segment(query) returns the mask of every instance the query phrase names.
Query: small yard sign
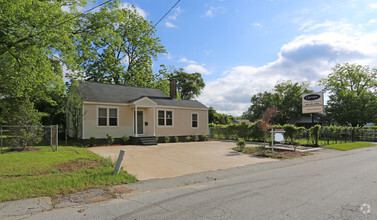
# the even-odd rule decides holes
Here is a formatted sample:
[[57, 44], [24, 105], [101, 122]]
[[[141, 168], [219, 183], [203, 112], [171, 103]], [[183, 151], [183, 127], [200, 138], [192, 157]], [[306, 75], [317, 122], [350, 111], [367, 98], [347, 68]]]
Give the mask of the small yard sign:
[[324, 103], [323, 92], [315, 92], [317, 93], [303, 94], [302, 97], [302, 114], [317, 113], [323, 113], [324, 109]]

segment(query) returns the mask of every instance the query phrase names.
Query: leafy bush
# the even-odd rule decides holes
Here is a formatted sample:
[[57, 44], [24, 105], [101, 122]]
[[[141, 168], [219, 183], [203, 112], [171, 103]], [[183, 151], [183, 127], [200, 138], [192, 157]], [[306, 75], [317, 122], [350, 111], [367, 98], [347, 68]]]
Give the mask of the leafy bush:
[[237, 146], [239, 147], [241, 151], [244, 150], [244, 149], [246, 145], [246, 141], [242, 138], [238, 138], [237, 142]]
[[159, 143], [159, 137], [157, 136], [155, 136], [155, 139], [156, 143]]
[[320, 125], [316, 125], [310, 128], [310, 135], [312, 139], [312, 141], [315, 146], [319, 146], [318, 143], [318, 142], [320, 135], [321, 126]]
[[122, 140], [125, 145], [127, 144], [130, 138], [128, 135], [124, 135], [123, 137], [122, 135]]
[[195, 142], [197, 142], [199, 139], [198, 135], [192, 135], [192, 140]]
[[203, 141], [208, 141], [208, 135], [201, 135], [200, 140]]
[[94, 137], [90, 137], [89, 142], [89, 146], [91, 147], [95, 146], [96, 142], [96, 138]]
[[187, 136], [185, 139], [186, 142], [190, 142], [192, 138], [190, 137], [192, 136]]
[[170, 141], [170, 137], [169, 136], [165, 136], [164, 138], [164, 142], [167, 143]]
[[255, 146], [256, 151], [255, 156], [264, 156], [262, 157], [268, 156], [269, 151], [270, 152], [265, 146], [261, 145], [260, 145], [256, 147]]
[[172, 142], [178, 142], [178, 138], [179, 137], [175, 136], [172, 138]]
[[109, 145], [113, 143], [114, 141], [114, 139], [112, 135], [106, 134], [107, 138], [107, 142]]

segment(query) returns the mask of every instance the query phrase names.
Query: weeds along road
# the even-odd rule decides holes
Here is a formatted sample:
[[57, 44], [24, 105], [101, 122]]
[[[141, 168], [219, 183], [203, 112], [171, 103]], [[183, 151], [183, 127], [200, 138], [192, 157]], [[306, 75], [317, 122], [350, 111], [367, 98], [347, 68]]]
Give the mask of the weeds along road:
[[185, 176], [177, 178], [143, 182], [128, 186], [136, 191], [135, 192], [107, 202], [98, 204], [82, 205], [39, 213], [25, 218], [28, 219], [377, 219], [377, 147], [373, 147], [344, 152], [329, 150], [324, 150], [311, 156], [297, 159], [264, 163], [218, 171]]

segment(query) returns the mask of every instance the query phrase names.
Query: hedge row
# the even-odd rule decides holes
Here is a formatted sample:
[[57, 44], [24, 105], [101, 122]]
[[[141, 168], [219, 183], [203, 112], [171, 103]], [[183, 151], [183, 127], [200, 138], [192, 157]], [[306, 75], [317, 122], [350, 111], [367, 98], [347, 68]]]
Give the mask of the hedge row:
[[[377, 141], [377, 128], [363, 128], [355, 127], [333, 126], [327, 126], [321, 127], [319, 124], [308, 129], [304, 127], [297, 127], [290, 124], [284, 125], [276, 125], [272, 128], [285, 130], [284, 137], [286, 143], [293, 144], [297, 144], [296, 139], [306, 139], [308, 144], [318, 146], [319, 140], [326, 141], [328, 145], [331, 142], [336, 143], [340, 141], [348, 142], [346, 141]], [[233, 139], [242, 138], [246, 140], [259, 141], [271, 141], [271, 136], [269, 131], [263, 131], [260, 124], [260, 120], [252, 124], [243, 123], [239, 124], [223, 125], [218, 125], [210, 124], [211, 134], [211, 138]]]

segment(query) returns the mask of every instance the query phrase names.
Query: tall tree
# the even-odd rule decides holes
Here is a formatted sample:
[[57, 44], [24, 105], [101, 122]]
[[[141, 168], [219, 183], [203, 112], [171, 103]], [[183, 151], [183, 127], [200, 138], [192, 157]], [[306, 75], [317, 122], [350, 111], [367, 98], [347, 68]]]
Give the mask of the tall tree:
[[0, 108], [7, 108], [6, 101], [16, 100], [23, 100], [26, 98], [33, 102], [40, 100], [56, 105], [56, 103], [50, 96], [51, 93], [57, 94], [63, 94], [65, 89], [62, 77], [61, 62], [69, 62], [74, 55], [73, 30], [73, 26], [74, 20], [70, 20], [74, 15], [66, 10], [61, 9], [63, 6], [74, 8], [79, 5], [85, 5], [86, 0], [56, 0], [46, 1], [24, 0], [14, 0], [10, 2], [4, 1], [0, 2], [0, 97], [4, 98], [0, 104]]
[[187, 73], [181, 68], [179, 69], [174, 71], [174, 73], [172, 77], [177, 79], [177, 87], [178, 91], [180, 94], [182, 99], [188, 99], [186, 100], [192, 99], [196, 97], [201, 94], [201, 90], [205, 87], [205, 84], [202, 77], [200, 73], [197, 72], [193, 73]]
[[284, 124], [288, 123], [292, 120], [299, 119], [302, 115], [302, 104], [301, 97], [303, 93], [308, 93], [313, 91], [309, 89], [309, 83], [307, 82], [297, 83], [299, 82], [294, 83], [291, 81], [285, 81], [275, 85], [274, 90], [256, 94], [251, 99], [251, 105], [248, 110], [244, 112], [243, 116], [251, 121], [255, 121], [261, 119], [268, 108], [273, 106], [277, 109], [279, 113], [274, 116], [271, 121], [273, 123], [280, 124]]
[[321, 79], [319, 82], [325, 89], [330, 92], [329, 100], [327, 103], [326, 112], [331, 119], [343, 125], [352, 125], [353, 127], [358, 126], [363, 127], [366, 123], [376, 121], [377, 110], [376, 105], [377, 107], [377, 69], [370, 70], [369, 66], [365, 66], [346, 63], [342, 65], [338, 64], [332, 68], [332, 73], [329, 74], [327, 78]]
[[209, 119], [209, 123], [220, 124], [230, 124], [234, 118], [233, 116], [225, 114], [219, 113], [216, 111], [214, 107], [210, 106], [208, 110]]
[[160, 43], [160, 39], [155, 36], [155, 29], [152, 24], [139, 15], [134, 7], [130, 9], [125, 8], [121, 9], [118, 4], [113, 4], [108, 7], [102, 7], [99, 12], [85, 14], [84, 19], [78, 21], [78, 28], [77, 32], [81, 34], [75, 40], [78, 46], [77, 51], [78, 57], [77, 62], [88, 80], [144, 87], [150, 87], [154, 79], [152, 72], [152, 61], [157, 58], [158, 54], [165, 53], [165, 49]]

